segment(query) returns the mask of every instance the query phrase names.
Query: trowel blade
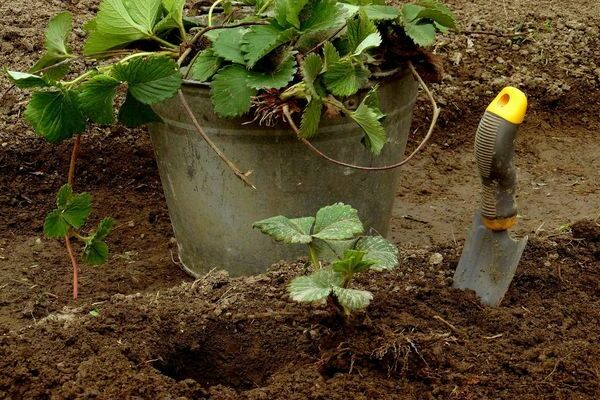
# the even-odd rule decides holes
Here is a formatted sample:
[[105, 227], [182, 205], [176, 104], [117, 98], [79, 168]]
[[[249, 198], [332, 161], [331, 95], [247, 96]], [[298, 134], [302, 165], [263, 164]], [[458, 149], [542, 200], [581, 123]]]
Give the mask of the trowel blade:
[[457, 268], [455, 272], [453, 287], [474, 290], [484, 304], [495, 306], [499, 305], [508, 289], [513, 278], [528, 239], [527, 237], [516, 241], [511, 238], [507, 231], [495, 232], [485, 227], [479, 211], [475, 215], [472, 228], [464, 248]]

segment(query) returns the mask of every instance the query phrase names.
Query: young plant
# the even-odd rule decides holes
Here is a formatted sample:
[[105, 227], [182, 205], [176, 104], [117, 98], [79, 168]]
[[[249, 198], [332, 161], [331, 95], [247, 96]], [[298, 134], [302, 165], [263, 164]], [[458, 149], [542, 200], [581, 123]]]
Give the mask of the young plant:
[[328, 303], [344, 316], [355, 310], [365, 308], [373, 298], [370, 292], [349, 287], [356, 274], [370, 270], [378, 271], [391, 270], [398, 265], [398, 251], [394, 245], [381, 236], [362, 236], [364, 229], [356, 209], [342, 203], [338, 203], [320, 209], [314, 217], [295, 218], [291, 219], [280, 215], [257, 222], [253, 226], [278, 241], [288, 244], [304, 244], [308, 246], [309, 259], [314, 271], [310, 275], [296, 278], [288, 285], [291, 298], [299, 302], [315, 302], [327, 299]]
[[76, 300], [78, 296], [78, 265], [75, 259], [70, 240], [73, 236], [83, 242], [82, 258], [88, 265], [101, 265], [107, 261], [109, 250], [105, 240], [112, 229], [114, 221], [111, 217], [105, 218], [99, 223], [97, 228], [86, 236], [82, 235], [81, 230], [85, 224], [91, 212], [91, 196], [87, 193], [74, 193], [70, 185], [66, 184], [58, 191], [56, 202], [56, 208], [49, 213], [45, 220], [43, 230], [47, 237], [54, 238], [64, 238], [73, 266], [73, 296]]

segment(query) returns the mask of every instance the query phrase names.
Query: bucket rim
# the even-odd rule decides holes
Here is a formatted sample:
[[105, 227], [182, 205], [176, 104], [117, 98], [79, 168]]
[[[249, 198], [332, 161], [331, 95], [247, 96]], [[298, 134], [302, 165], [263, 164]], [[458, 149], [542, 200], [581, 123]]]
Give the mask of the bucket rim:
[[[388, 77], [382, 79], [374, 80], [372, 86], [380, 84], [385, 84], [391, 81], [400, 80], [404, 78], [411, 73], [409, 67], [404, 67], [406, 68], [401, 68], [394, 74]], [[182, 86], [189, 88], [193, 88], [210, 90], [212, 86], [209, 82], [201, 82], [189, 79], [182, 79]]]

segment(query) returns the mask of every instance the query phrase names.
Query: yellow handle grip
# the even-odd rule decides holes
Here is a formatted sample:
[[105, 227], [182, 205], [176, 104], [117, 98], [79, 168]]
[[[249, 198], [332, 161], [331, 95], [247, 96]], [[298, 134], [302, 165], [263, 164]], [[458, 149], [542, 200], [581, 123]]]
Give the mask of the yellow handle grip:
[[518, 89], [513, 87], [507, 87], [502, 90], [485, 110], [496, 115], [511, 123], [518, 125], [523, 122], [527, 108], [528, 103], [526, 95]]

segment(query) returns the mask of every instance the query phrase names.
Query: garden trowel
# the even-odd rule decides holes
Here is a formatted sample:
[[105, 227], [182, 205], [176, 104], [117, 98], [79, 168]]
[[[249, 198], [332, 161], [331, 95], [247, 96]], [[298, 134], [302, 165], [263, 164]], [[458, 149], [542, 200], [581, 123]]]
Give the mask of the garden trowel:
[[513, 163], [514, 143], [519, 125], [523, 122], [527, 106], [527, 100], [524, 93], [513, 87], [504, 88], [486, 110], [480, 122], [476, 135], [475, 146], [476, 162], [483, 186], [481, 204], [481, 208], [476, 211], [472, 227], [454, 276], [454, 288], [474, 290], [484, 304], [495, 306], [500, 304], [513, 278], [520, 259], [527, 242], [527, 237], [517, 241], [512, 239], [507, 231], [517, 223], [517, 211], [515, 198], [516, 188], [516, 171]]

